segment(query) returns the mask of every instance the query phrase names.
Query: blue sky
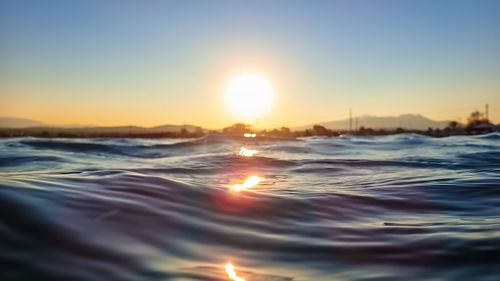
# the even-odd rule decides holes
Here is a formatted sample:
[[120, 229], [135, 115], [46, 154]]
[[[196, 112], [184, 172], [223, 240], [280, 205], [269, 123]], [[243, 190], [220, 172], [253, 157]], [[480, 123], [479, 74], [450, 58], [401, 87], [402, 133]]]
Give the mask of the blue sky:
[[212, 127], [221, 127], [240, 120], [225, 107], [221, 92], [230, 77], [241, 71], [254, 70], [267, 76], [275, 86], [276, 97], [272, 112], [261, 119], [265, 126], [297, 125], [343, 118], [352, 106], [354, 114], [393, 115], [407, 113], [420, 113], [435, 119], [456, 119], [464, 121], [469, 112], [490, 103], [492, 121], [500, 121], [500, 1], [251, 1], [17, 1], [0, 1], [0, 115], [31, 118], [50, 123], [79, 123], [109, 125], [139, 124], [150, 125], [187, 122]]

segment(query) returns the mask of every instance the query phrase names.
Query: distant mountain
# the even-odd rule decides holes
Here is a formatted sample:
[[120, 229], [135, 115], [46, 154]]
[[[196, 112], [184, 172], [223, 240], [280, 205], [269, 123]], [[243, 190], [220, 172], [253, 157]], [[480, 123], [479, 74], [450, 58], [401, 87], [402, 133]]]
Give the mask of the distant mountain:
[[[435, 121], [418, 114], [405, 114], [400, 116], [390, 117], [374, 117], [376, 116], [365, 115], [358, 117], [358, 127], [362, 126], [366, 128], [381, 129], [394, 129], [399, 127], [407, 129], [427, 130], [429, 127], [443, 129], [448, 125], [449, 121]], [[326, 127], [333, 130], [349, 130], [349, 119], [343, 119], [343, 120], [315, 123]], [[314, 124], [292, 128], [294, 130], [303, 130], [311, 128]], [[353, 118], [352, 125], [354, 130], [356, 124], [356, 118]]]
[[22, 118], [8, 117], [0, 117], [0, 127], [3, 128], [21, 128], [34, 127], [47, 126], [47, 125], [41, 122], [34, 120]]
[[150, 130], [167, 131], [174, 132], [181, 131], [184, 127], [187, 131], [191, 132], [194, 132], [196, 129], [201, 128], [201, 127], [193, 125], [160, 125], [162, 126], [158, 126], [149, 128]]
[[51, 125], [52, 127], [63, 128], [85, 128], [96, 127], [95, 125], [91, 125], [77, 124], [65, 124], [63, 125]]
[[200, 127], [192, 125], [172, 125], [168, 124], [159, 126], [151, 127], [129, 126], [106, 126], [84, 125], [79, 124], [57, 125], [53, 125], [47, 124], [34, 120], [23, 118], [4, 117], [0, 117], [0, 128], [23, 128], [38, 127], [44, 129], [50, 128], [51, 130], [55, 129], [74, 130], [79, 130], [114, 133], [118, 132], [133, 133], [147, 133], [170, 132], [180, 132], [184, 127], [189, 132], [195, 132], [198, 128], [204, 130]]
[[171, 125], [167, 124], [169, 125], [164, 125], [152, 127], [128, 126], [121, 126], [109, 127], [101, 126], [87, 127], [86, 129], [88, 130], [104, 132], [118, 132], [139, 133], [147, 133], [170, 132], [180, 132], [184, 128], [189, 132], [195, 132], [198, 128], [203, 129], [197, 126], [191, 125]]

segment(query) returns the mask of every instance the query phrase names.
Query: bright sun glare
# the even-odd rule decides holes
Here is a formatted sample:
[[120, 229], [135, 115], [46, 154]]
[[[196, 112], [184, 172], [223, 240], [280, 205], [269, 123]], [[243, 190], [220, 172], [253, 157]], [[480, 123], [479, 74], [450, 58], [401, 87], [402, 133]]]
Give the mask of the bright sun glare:
[[236, 273], [234, 269], [234, 266], [230, 263], [229, 263], [225, 265], [225, 267], [226, 271], [230, 279], [234, 280], [235, 281], [245, 281], [245, 279], [240, 277], [236, 275]]
[[230, 81], [226, 89], [226, 100], [227, 104], [231, 110], [240, 117], [249, 118], [256, 118], [270, 111], [273, 100], [273, 89], [269, 81], [264, 77], [260, 75], [252, 73], [245, 73], [237, 76]]
[[250, 157], [258, 153], [260, 151], [256, 150], [248, 149], [244, 147], [241, 147], [239, 154], [242, 156]]
[[260, 182], [265, 180], [259, 177], [254, 175], [255, 176], [251, 176], [245, 180], [246, 181], [241, 184], [236, 184], [231, 186], [231, 189], [237, 192], [254, 187], [256, 185]]

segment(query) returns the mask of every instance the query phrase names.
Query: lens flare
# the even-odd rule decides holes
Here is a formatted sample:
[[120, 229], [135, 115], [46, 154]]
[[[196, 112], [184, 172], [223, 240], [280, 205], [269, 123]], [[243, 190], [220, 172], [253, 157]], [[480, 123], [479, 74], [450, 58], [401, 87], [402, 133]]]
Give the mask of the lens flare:
[[258, 184], [261, 180], [262, 181], [264, 180], [257, 176], [252, 176], [248, 178], [247, 178], [243, 184], [236, 184], [232, 186], [231, 185], [231, 189], [238, 192], [243, 190], [251, 188]]
[[235, 272], [234, 267], [231, 263], [229, 263], [225, 265], [225, 269], [230, 279], [231, 279], [235, 281], [245, 281], [245, 279], [237, 276]]
[[258, 150], [254, 150], [248, 149], [244, 147], [243, 146], [240, 150], [239, 154], [242, 156], [245, 156], [250, 157], [258, 153], [259, 152]]

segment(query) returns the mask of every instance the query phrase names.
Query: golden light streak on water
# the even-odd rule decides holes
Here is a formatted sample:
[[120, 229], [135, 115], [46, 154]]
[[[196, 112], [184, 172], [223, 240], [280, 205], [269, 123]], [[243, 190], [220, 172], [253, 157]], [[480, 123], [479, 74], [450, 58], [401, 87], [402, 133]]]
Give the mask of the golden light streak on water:
[[243, 156], [251, 157], [252, 156], [258, 153], [259, 152], [258, 150], [254, 150], [248, 149], [244, 147], [243, 146], [240, 150], [239, 154]]
[[245, 281], [245, 279], [237, 276], [235, 270], [234, 271], [234, 267], [231, 263], [227, 263], [225, 266], [225, 269], [230, 279], [234, 280], [235, 281]]
[[263, 181], [264, 180], [257, 176], [252, 176], [248, 178], [247, 178], [243, 184], [236, 184], [232, 186], [231, 185], [231, 189], [238, 192], [253, 187], [261, 181]]
[[254, 133], [245, 133], [243, 136], [247, 138], [255, 138], [256, 136], [256, 134]]

